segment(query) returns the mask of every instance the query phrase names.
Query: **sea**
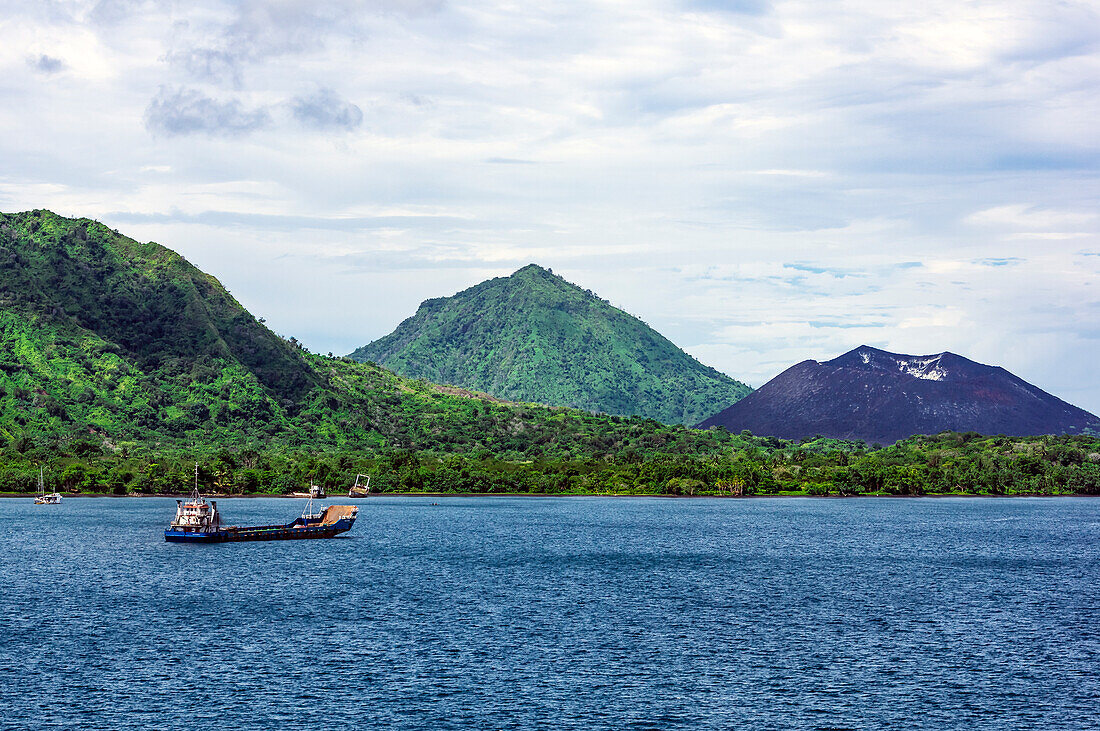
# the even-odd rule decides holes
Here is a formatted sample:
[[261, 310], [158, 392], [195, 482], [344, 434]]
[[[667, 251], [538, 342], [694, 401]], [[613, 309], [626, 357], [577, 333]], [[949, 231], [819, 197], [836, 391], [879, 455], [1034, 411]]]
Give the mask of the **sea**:
[[[198, 546], [165, 543], [162, 531], [174, 514], [175, 500], [164, 498], [68, 498], [59, 506], [33, 506], [31, 498], [0, 499], [0, 729], [1100, 729], [1100, 498], [724, 499], [473, 497], [372, 497], [355, 501], [362, 508], [352, 532], [331, 540], [266, 542]], [[305, 501], [274, 498], [217, 500], [225, 521], [241, 525], [287, 522], [301, 512]]]

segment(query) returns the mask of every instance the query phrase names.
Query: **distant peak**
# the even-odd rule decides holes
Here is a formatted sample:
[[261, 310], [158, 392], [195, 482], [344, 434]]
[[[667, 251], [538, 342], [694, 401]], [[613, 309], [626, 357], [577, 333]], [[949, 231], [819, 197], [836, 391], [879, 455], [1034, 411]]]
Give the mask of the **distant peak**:
[[540, 266], [534, 263], [531, 263], [514, 272], [512, 276], [548, 275], [553, 275], [552, 270]]
[[849, 360], [857, 358], [866, 362], [869, 360], [877, 358], [895, 359], [931, 359], [953, 354], [947, 351], [925, 355], [912, 355], [895, 353], [871, 346], [866, 345], [862, 345], [840, 356], [833, 360]]

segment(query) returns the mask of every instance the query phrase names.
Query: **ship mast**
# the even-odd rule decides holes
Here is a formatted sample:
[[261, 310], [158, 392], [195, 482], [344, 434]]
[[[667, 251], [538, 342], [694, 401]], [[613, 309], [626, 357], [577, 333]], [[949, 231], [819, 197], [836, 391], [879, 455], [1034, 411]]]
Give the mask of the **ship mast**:
[[198, 485], [198, 464], [196, 460], [194, 470], [194, 486], [192, 496], [192, 500], [196, 502], [200, 500], [201, 496], [199, 492]]
[[310, 482], [310, 487], [308, 491], [308, 498], [307, 503], [302, 515], [302, 519], [319, 516], [321, 514], [314, 515], [312, 508], [314, 496], [316, 491], [312, 479]]

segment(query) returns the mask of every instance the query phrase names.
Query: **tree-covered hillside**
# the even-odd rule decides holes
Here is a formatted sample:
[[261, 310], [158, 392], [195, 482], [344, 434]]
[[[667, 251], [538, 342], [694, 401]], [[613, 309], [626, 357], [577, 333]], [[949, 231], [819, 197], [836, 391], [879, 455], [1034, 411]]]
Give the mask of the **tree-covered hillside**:
[[376, 366], [314, 355], [271, 332], [228, 294], [218, 281], [158, 244], [137, 242], [91, 220], [63, 218], [47, 211], [0, 215], [0, 441], [21, 454], [36, 448], [63, 453], [78, 447], [137, 450], [216, 446], [370, 450], [408, 449], [456, 453], [488, 451], [563, 458], [630, 446], [697, 453], [718, 449], [720, 433], [693, 432], [643, 420], [626, 421], [582, 412], [510, 403], [466, 391], [403, 378]]
[[641, 415], [666, 423], [695, 424], [746, 396], [751, 388], [695, 360], [643, 322], [533, 263], [509, 276], [489, 280], [450, 297], [428, 300], [391, 334], [354, 351], [349, 357], [362, 362], [373, 361], [404, 375], [472, 388], [505, 398], [624, 415]]

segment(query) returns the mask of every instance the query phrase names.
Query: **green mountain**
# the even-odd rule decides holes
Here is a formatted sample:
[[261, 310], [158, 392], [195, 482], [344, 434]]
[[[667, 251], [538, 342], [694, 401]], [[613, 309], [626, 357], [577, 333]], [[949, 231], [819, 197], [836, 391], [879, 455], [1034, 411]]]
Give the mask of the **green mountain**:
[[751, 388], [699, 362], [641, 321], [541, 267], [531, 264], [509, 276], [489, 280], [449, 297], [424, 301], [414, 316], [401, 323], [393, 333], [354, 351], [348, 357], [361, 362], [375, 362], [402, 375], [477, 389], [507, 399], [569, 407], [621, 415], [639, 415], [667, 423], [694, 424], [745, 397]]
[[295, 340], [276, 336], [244, 308], [215, 280], [160, 244], [138, 242], [92, 220], [63, 218], [45, 210], [0, 215], [0, 448], [23, 454], [160, 448], [185, 449], [192, 445], [291, 449], [406, 450], [561, 458], [600, 453], [613, 447], [711, 453], [717, 448], [715, 437], [647, 422], [625, 422], [591, 414], [508, 403], [482, 395], [400, 377], [380, 367], [307, 353]]
[[169, 492], [190, 485], [194, 470], [206, 491], [286, 493], [315, 481], [330, 490], [345, 488], [357, 472], [372, 474], [372, 488], [387, 491], [667, 494], [912, 494], [969, 491], [991, 494], [1100, 493], [1100, 440], [1090, 437], [981, 438], [975, 433], [916, 438], [872, 453], [861, 443], [822, 439], [797, 443], [716, 429], [700, 431], [653, 421], [506, 401], [458, 388], [401, 377], [379, 366], [313, 354], [268, 330], [213, 279], [160, 245], [136, 242], [92, 220], [63, 218], [46, 211], [0, 215], [0, 492], [33, 492], [42, 467], [48, 488], [74, 492]]

